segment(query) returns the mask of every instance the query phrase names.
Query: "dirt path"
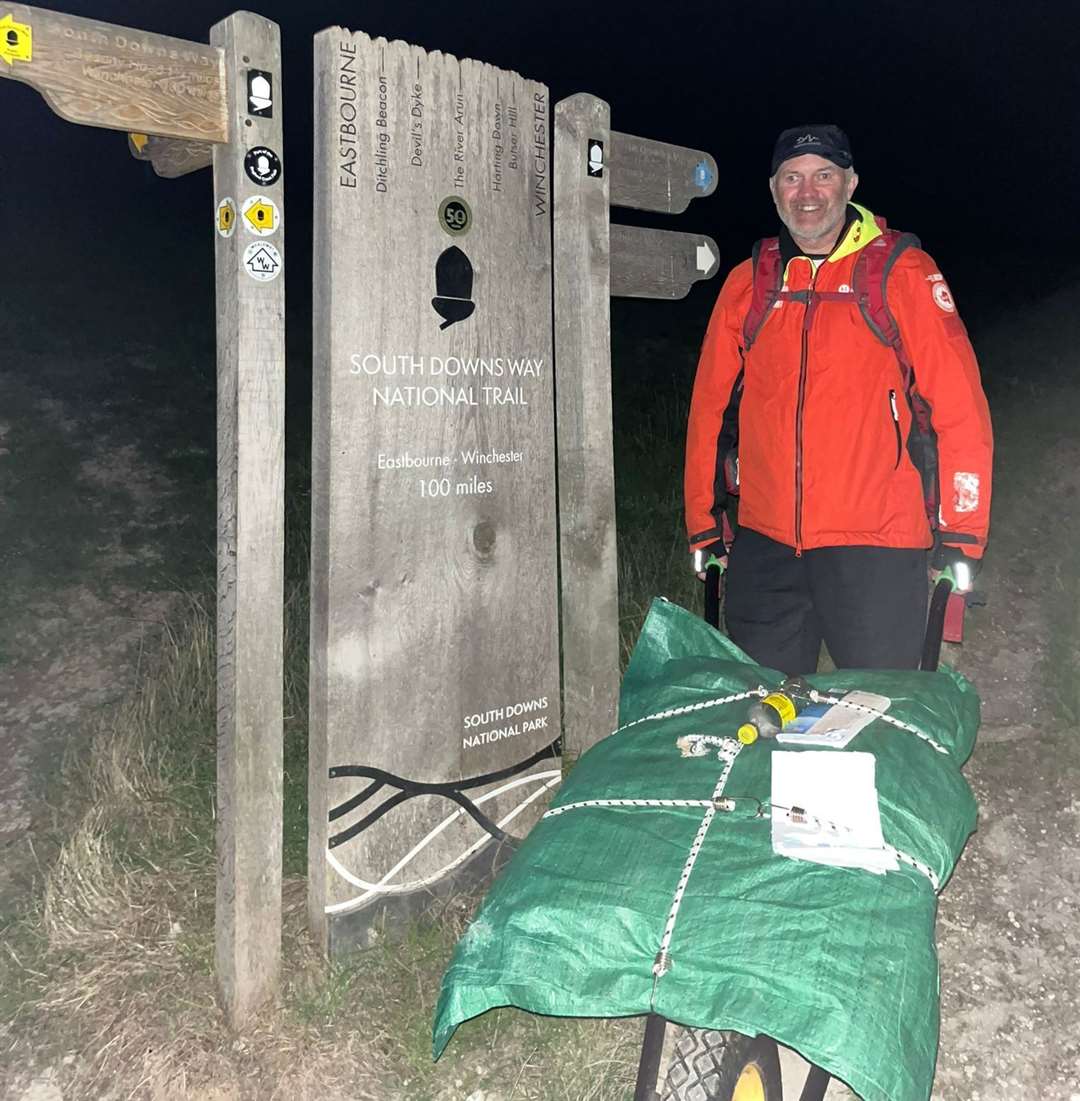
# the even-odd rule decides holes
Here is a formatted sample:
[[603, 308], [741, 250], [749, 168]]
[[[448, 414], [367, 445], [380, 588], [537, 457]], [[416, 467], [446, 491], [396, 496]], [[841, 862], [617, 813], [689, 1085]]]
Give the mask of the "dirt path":
[[177, 416], [161, 383], [162, 361], [146, 347], [129, 341], [96, 356], [59, 338], [40, 339], [38, 348], [9, 355], [0, 383], [0, 673], [0, 751], [7, 766], [0, 772], [0, 840], [4, 853], [0, 883], [0, 913], [18, 899], [32, 855], [28, 843], [46, 791], [67, 750], [85, 742], [108, 705], [124, 697], [137, 682], [147, 648], [152, 646], [182, 587], [189, 583], [199, 550], [211, 543], [212, 530], [192, 526], [206, 492], [206, 475], [192, 483], [177, 479], [177, 470], [210, 469], [211, 458], [202, 439], [186, 447], [177, 445]]
[[[1048, 1101], [1080, 1101], [1080, 877], [1080, 749], [1069, 717], [1078, 649], [1074, 582], [1055, 567], [1063, 561], [1073, 570], [1075, 520], [1065, 511], [1080, 495], [1080, 443], [1065, 438], [1045, 452], [1039, 463], [1043, 493], [1001, 513], [998, 536], [984, 578], [990, 603], [970, 616], [971, 634], [956, 664], [977, 683], [983, 702], [982, 725], [975, 753], [966, 771], [980, 805], [980, 824], [941, 900], [937, 933], [942, 971], [942, 1034], [934, 1096], [946, 1101], [987, 1101], [1035, 1095]], [[1036, 455], [1041, 441], [1030, 440]]]

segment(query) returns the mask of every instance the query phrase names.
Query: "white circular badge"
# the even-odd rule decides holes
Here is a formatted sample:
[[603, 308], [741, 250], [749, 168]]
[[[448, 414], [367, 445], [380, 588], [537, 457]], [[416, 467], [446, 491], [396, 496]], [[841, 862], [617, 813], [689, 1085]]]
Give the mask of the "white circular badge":
[[955, 311], [955, 304], [947, 285], [943, 282], [934, 282], [932, 292], [935, 303], [944, 311], [951, 313]]
[[263, 282], [270, 282], [278, 276], [283, 266], [281, 255], [273, 245], [264, 241], [256, 241], [248, 245], [243, 255], [242, 265], [244, 269], [253, 279]]

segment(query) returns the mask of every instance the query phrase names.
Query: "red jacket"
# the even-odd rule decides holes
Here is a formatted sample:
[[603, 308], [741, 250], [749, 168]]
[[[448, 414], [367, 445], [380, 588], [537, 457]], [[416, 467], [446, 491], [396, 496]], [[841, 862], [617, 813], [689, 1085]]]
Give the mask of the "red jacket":
[[[738, 409], [739, 524], [799, 550], [826, 546], [863, 545], [922, 548], [933, 544], [920, 477], [904, 445], [912, 422], [897, 356], [872, 333], [853, 299], [812, 300], [816, 291], [848, 291], [857, 252], [881, 233], [870, 212], [857, 206], [858, 216], [815, 275], [812, 261], [800, 255], [787, 262], [785, 290], [810, 292], [811, 304], [783, 299], [773, 308], [743, 362], [743, 322], [750, 305], [753, 275], [750, 259], [734, 268], [723, 285], [708, 326], [697, 369], [688, 428], [685, 476], [686, 522], [692, 550], [718, 539], [724, 494], [719, 436], [741, 372], [742, 394]], [[982, 557], [988, 529], [991, 491], [992, 429], [975, 355], [948, 288], [930, 255], [911, 247], [901, 254], [887, 280], [887, 300], [914, 368], [917, 389], [928, 402], [938, 439], [941, 537], [948, 544], [950, 533], [971, 557]]]

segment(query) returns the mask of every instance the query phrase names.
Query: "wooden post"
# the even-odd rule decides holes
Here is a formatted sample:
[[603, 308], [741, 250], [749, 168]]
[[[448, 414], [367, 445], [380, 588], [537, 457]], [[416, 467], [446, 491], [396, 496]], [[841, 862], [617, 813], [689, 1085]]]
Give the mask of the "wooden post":
[[578, 94], [556, 104], [554, 232], [555, 315], [564, 722], [567, 755], [576, 757], [616, 728], [619, 680], [619, 633], [613, 437], [611, 398], [610, 296], [681, 299], [697, 280], [710, 277], [719, 269], [716, 243], [707, 236], [610, 224], [609, 205], [680, 214], [694, 198], [710, 194], [716, 187], [716, 163], [709, 153], [612, 131], [608, 105], [592, 95]]
[[557, 402], [564, 727], [567, 754], [575, 757], [616, 728], [619, 680], [618, 598], [611, 391], [609, 220], [609, 174], [602, 157], [610, 145], [610, 110], [604, 100], [580, 93], [555, 105], [554, 283]]
[[221, 997], [231, 1024], [241, 1028], [276, 990], [280, 959], [282, 731], [282, 631], [284, 371], [283, 184], [281, 161], [280, 45], [277, 25], [247, 12], [233, 15], [213, 28], [211, 44], [192, 42], [22, 4], [0, 6], [0, 77], [33, 85], [57, 114], [74, 123], [128, 132], [132, 152], [163, 176], [179, 176], [214, 163], [218, 334], [218, 791], [217, 970]]
[[[218, 755], [216, 961], [219, 992], [231, 1025], [241, 1029], [275, 993], [279, 975], [281, 930], [284, 379], [283, 177], [278, 159], [275, 177], [256, 182], [244, 165], [248, 150], [261, 146], [281, 158], [280, 35], [274, 22], [242, 11], [213, 27], [210, 41], [221, 48], [231, 143], [213, 146], [218, 328]], [[252, 79], [268, 80], [270, 92], [253, 104], [249, 92]]]
[[311, 926], [331, 954], [398, 928], [464, 879], [490, 876], [498, 847], [477, 815], [519, 834], [538, 816], [539, 797], [560, 780], [550, 209], [550, 107], [546, 86], [481, 63], [332, 27], [315, 39], [314, 354], [309, 895]]

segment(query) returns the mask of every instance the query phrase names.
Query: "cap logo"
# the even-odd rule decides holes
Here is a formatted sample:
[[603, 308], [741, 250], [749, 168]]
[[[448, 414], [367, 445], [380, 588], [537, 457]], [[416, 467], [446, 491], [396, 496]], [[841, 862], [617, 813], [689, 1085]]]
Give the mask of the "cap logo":
[[812, 133], [808, 133], [798, 137], [795, 141], [794, 145], [797, 147], [808, 143], [816, 142], [816, 136]]

